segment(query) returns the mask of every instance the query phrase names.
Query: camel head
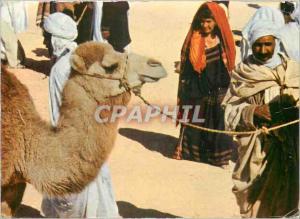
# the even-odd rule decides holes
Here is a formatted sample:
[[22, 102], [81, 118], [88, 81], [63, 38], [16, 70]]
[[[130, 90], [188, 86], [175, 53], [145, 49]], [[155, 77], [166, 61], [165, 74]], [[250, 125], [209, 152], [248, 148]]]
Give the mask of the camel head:
[[104, 43], [92, 42], [88, 42], [78, 46], [71, 56], [71, 63], [73, 74], [71, 75], [82, 75], [89, 85], [89, 90], [92, 90], [96, 97], [97, 100], [103, 100], [104, 97], [109, 97], [118, 95], [128, 91], [128, 86], [132, 90], [139, 89], [144, 83], [151, 82], [156, 82], [160, 79], [166, 77], [167, 73], [160, 62], [153, 59], [135, 54], [120, 53], [115, 51], [111, 45]]

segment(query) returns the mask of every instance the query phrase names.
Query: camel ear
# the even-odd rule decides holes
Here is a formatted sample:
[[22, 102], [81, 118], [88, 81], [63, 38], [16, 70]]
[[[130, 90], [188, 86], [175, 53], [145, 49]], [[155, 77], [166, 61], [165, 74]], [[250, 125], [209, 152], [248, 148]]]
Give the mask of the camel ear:
[[87, 72], [86, 66], [84, 61], [83, 58], [75, 53], [73, 53], [70, 58], [71, 67], [75, 70], [80, 73], [81, 72]]

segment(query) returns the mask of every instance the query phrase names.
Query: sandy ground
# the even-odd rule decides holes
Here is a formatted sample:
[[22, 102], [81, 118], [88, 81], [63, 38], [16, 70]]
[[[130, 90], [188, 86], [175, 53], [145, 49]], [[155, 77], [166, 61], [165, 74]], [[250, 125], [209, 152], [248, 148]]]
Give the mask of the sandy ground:
[[[115, 194], [121, 217], [154, 217], [158, 218], [167, 217], [203, 218], [224, 218], [239, 217], [239, 212], [232, 191], [231, 171], [201, 163], [172, 160], [170, 156], [176, 143], [179, 131], [172, 122], [164, 123], [157, 120], [145, 124], [129, 123], [121, 122], [119, 126], [119, 132], [114, 149], [109, 159]], [[158, 83], [144, 85], [143, 94], [151, 103], [160, 105], [165, 104], [175, 106], [178, 80], [178, 75], [174, 73], [173, 62], [179, 60], [180, 49], [193, 16], [200, 5], [199, 1], [151, 1], [147, 2], [131, 2], [130, 19], [130, 29], [132, 40], [130, 51], [157, 58], [163, 63], [169, 75]], [[32, 96], [37, 109], [43, 119], [49, 120], [48, 105], [48, 79], [45, 75], [49, 73], [50, 62], [46, 56], [47, 52], [43, 45], [41, 32], [35, 25], [35, 18], [37, 3], [28, 2], [29, 20], [29, 26], [28, 31], [19, 35], [20, 40], [24, 47], [30, 64], [30, 69], [14, 71], [17, 76], [28, 88]], [[242, 2], [231, 1], [230, 6], [230, 22], [233, 30], [241, 30], [249, 18], [259, 6], [266, 5], [276, 6], [276, 3]], [[24, 217], [41, 217], [40, 208], [42, 197], [32, 186], [28, 184], [23, 201], [23, 206], [18, 215]], [[133, 97], [130, 106], [143, 104], [138, 98]], [[239, 51], [237, 58], [239, 62]]]

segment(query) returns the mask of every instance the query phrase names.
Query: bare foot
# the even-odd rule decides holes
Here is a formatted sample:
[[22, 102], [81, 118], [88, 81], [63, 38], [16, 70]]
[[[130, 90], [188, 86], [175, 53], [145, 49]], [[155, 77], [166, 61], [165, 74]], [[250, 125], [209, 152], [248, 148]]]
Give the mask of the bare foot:
[[17, 64], [16, 66], [12, 66], [8, 65], [7, 68], [10, 69], [22, 69], [26, 68], [26, 66], [21, 64]]
[[228, 164], [226, 165], [222, 165], [221, 168], [225, 170], [230, 170], [230, 165]]
[[176, 147], [173, 155], [172, 158], [178, 160], [182, 160], [182, 149], [181, 145], [177, 145]]
[[174, 64], [175, 69], [175, 73], [180, 73], [181, 63], [180, 61], [175, 61]]

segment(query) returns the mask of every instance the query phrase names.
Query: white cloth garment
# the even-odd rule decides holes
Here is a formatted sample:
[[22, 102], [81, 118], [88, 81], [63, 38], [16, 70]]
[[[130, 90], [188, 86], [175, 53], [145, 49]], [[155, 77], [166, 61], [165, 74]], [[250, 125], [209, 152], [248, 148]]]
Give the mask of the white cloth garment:
[[280, 29], [281, 39], [287, 54], [290, 58], [298, 62], [300, 62], [300, 43], [299, 45], [300, 37], [300, 8], [298, 3], [297, 2], [295, 9], [291, 15], [291, 17], [294, 21], [295, 22], [290, 22], [286, 24]]
[[78, 45], [73, 41], [77, 36], [77, 26], [75, 22], [68, 16], [62, 13], [59, 12], [51, 14], [45, 21], [44, 24], [44, 28], [47, 32], [51, 34], [51, 40], [53, 48], [53, 53], [57, 58], [56, 62], [53, 66], [50, 73], [49, 83], [50, 105], [50, 114], [52, 126], [56, 127], [59, 117], [59, 110], [61, 103], [61, 94], [66, 81], [68, 80], [71, 70], [70, 61], [69, 61], [71, 53], [76, 47]]
[[0, 45], [1, 55], [1, 60], [7, 60], [9, 65], [9, 66], [14, 68], [20, 66], [20, 65], [25, 59], [25, 54], [22, 52], [24, 51], [20, 43], [18, 43], [18, 39], [15, 33], [10, 24], [9, 24], [3, 20], [0, 20], [1, 34], [1, 41]]
[[[239, 102], [239, 96], [247, 97], [253, 95], [259, 90], [265, 90], [265, 102], [267, 103], [275, 96], [279, 95], [280, 90], [279, 90], [278, 86], [273, 86], [276, 82], [276, 77], [269, 73], [273, 69], [282, 64], [282, 60], [283, 54], [279, 50], [279, 46], [280, 42], [277, 38], [274, 53], [272, 58], [263, 63], [252, 56], [243, 61], [247, 64], [244, 64], [242, 60], [242, 63], [238, 64], [233, 72], [231, 82], [231, 86], [226, 95], [224, 99], [223, 103], [226, 103], [225, 118], [225, 126], [227, 130], [235, 130], [236, 126], [240, 120], [242, 112], [249, 104], [245, 102]], [[273, 24], [273, 22], [269, 20], [256, 20], [256, 22], [253, 22], [249, 28], [247, 34], [247, 42], [251, 48], [254, 42], [261, 37], [271, 35], [278, 38], [279, 28]], [[252, 60], [251, 59], [261, 63], [263, 65], [251, 65], [249, 69], [248, 60]], [[231, 96], [231, 91], [239, 95], [238, 97], [231, 97], [231, 99], [226, 97]], [[256, 67], [257, 71], [261, 72], [260, 75], [252, 75]], [[252, 87], [247, 87], [246, 84], [253, 84], [256, 83], [256, 88]], [[228, 104], [234, 102], [236, 104]], [[264, 89], [261, 88], [262, 85]]]
[[[117, 206], [113, 191], [112, 182], [109, 170], [107, 163], [104, 163], [101, 169], [97, 178], [87, 187], [85, 192], [87, 196], [85, 203], [86, 207], [86, 212], [85, 216], [88, 218], [119, 218], [118, 206]], [[92, 25], [93, 29], [93, 41], [102, 42], [108, 42], [102, 38], [101, 28], [103, 1], [94, 1], [94, 9]]]
[[65, 39], [71, 41], [75, 40], [78, 34], [77, 31], [77, 25], [72, 19], [72, 18], [60, 12], [56, 12], [47, 17], [44, 22], [44, 28], [47, 32], [52, 34], [50, 35], [53, 37], [57, 37], [61, 39]]
[[[237, 136], [238, 152], [239, 157], [233, 172], [232, 177], [234, 186], [232, 190], [237, 199], [237, 203], [240, 208], [240, 213], [243, 218], [261, 218], [284, 217], [293, 209], [298, 209], [298, 199], [290, 196], [298, 192], [281, 188], [295, 188], [297, 183], [289, 177], [276, 175], [274, 178], [266, 177], [265, 173], [282, 171], [284, 175], [287, 168], [276, 168], [276, 166], [268, 166], [275, 162], [279, 162], [282, 156], [278, 152], [275, 159], [268, 159], [274, 154], [272, 149], [284, 147], [291, 147], [292, 146], [284, 143], [278, 144], [274, 139], [280, 135], [280, 130], [272, 131], [272, 135], [247, 134]], [[271, 69], [263, 65], [257, 65], [251, 56], [237, 65], [235, 69], [232, 73], [232, 77], [230, 85], [223, 102], [225, 109], [225, 115], [224, 119], [227, 130], [246, 131], [252, 131], [257, 129], [254, 119], [254, 112], [256, 107], [261, 105], [266, 104], [279, 97], [279, 91], [283, 84], [287, 87], [282, 90], [283, 94], [292, 95], [295, 100], [299, 99], [299, 64], [283, 55], [282, 64], [273, 69]], [[275, 200], [268, 202], [272, 196], [274, 191], [282, 193], [273, 199]], [[258, 93], [264, 92], [264, 101], [258, 97]], [[296, 179], [297, 170], [289, 169], [288, 172], [292, 171]], [[291, 165], [291, 162], [281, 162], [280, 165], [284, 164]], [[277, 182], [284, 186], [273, 187]], [[286, 151], [279, 149], [280, 152], [286, 153]], [[293, 142], [299, 141], [295, 138]], [[285, 205], [287, 202], [291, 206]], [[268, 187], [273, 189], [265, 189]], [[268, 176], [275, 176], [271, 174]], [[282, 201], [285, 196], [286, 198]]]
[[291, 15], [292, 19], [294, 19], [298, 24], [299, 26], [300, 24], [300, 6], [299, 1], [296, 5], [295, 9]]
[[[118, 208], [114, 196], [109, 169], [106, 163], [100, 168], [97, 178], [92, 182], [79, 194], [74, 194], [64, 197], [56, 197], [52, 198], [44, 197], [42, 205], [42, 210], [46, 217], [75, 218], [119, 218]], [[61, 94], [71, 72], [70, 59], [70, 55], [77, 45], [73, 41], [77, 35], [77, 28], [75, 22], [69, 17], [61, 13], [54, 13], [45, 20], [44, 28], [50, 33], [54, 35], [51, 40], [53, 47], [55, 56], [58, 58], [51, 70], [49, 81], [50, 107], [51, 122], [54, 127], [56, 126], [59, 118], [59, 109], [61, 105]]]
[[28, 25], [26, 4], [25, 1], [16, 1], [0, 0], [0, 16], [1, 24], [5, 24], [0, 26], [2, 27], [1, 33], [1, 42], [0, 46], [1, 54], [1, 59], [7, 59], [10, 66], [15, 67], [19, 66], [25, 59], [25, 54], [21, 43], [18, 44], [18, 40], [17, 35], [18, 33], [26, 31]]
[[51, 69], [49, 80], [50, 108], [50, 113], [51, 123], [54, 128], [57, 124], [59, 117], [60, 111], [59, 111], [61, 104], [61, 94], [63, 90], [63, 88], [70, 75], [71, 71], [70, 61], [71, 52], [75, 49], [77, 45], [75, 42], [69, 41], [62, 49], [60, 46], [60, 50], [56, 50], [54, 46], [54, 54], [56, 55], [57, 59], [56, 63], [55, 63]]
[[[109, 43], [102, 37], [101, 26], [102, 17], [103, 11], [102, 13], [103, 7], [103, 1], [97, 1], [99, 0], [95, 1], [94, 2], [93, 20], [92, 23], [92, 39], [93, 41]], [[130, 50], [130, 44], [129, 44], [123, 49], [127, 52], [131, 51]], [[112, 2], [117, 2], [121, 0], [119, 0], [109, 0]], [[129, 18], [129, 11], [127, 11], [127, 14]], [[130, 2], [127, 3], [130, 5]]]
[[[231, 84], [224, 98], [222, 105], [226, 107], [225, 112], [225, 126], [226, 130], [235, 130], [242, 117], [242, 113], [246, 107], [250, 105], [249, 103], [245, 102], [243, 98], [247, 98], [254, 95], [260, 91], [265, 90], [264, 101], [265, 103], [269, 103], [272, 99], [280, 94], [280, 88], [278, 80], [291, 86], [295, 86], [298, 81], [293, 79], [297, 77], [297, 73], [289, 76], [291, 78], [284, 78], [283, 72], [275, 70], [263, 65], [257, 65], [253, 58], [254, 57], [248, 57], [245, 61], [238, 64], [234, 70], [232, 74]], [[282, 54], [280, 54], [285, 60], [287, 58]], [[281, 65], [283, 63], [279, 63], [275, 68]], [[278, 74], [282, 72], [282, 75]]]
[[94, 4], [93, 21], [93, 40], [96, 41], [100, 42], [104, 42], [104, 40], [102, 36], [101, 29], [102, 11], [103, 5], [103, 1], [95, 1]]
[[249, 40], [249, 35], [252, 31], [251, 30], [253, 25], [262, 20], [268, 20], [272, 22], [274, 24], [270, 25], [275, 28], [279, 29], [285, 25], [284, 19], [283, 15], [279, 9], [276, 9], [268, 7], [260, 7], [250, 19], [243, 29], [242, 31], [241, 52], [241, 60], [245, 60], [248, 56], [252, 54], [252, 52]]
[[[86, 210], [85, 217], [90, 218], [119, 218], [118, 206], [117, 206], [113, 191], [112, 182], [109, 170], [107, 163], [104, 163], [96, 179], [90, 184], [86, 187], [86, 191], [83, 192], [87, 194], [85, 202]], [[103, 1], [95, 1], [94, 3], [93, 26], [93, 41], [102, 42], [108, 42], [103, 39], [101, 29], [102, 11], [103, 5]]]
[[290, 58], [298, 62], [300, 62], [300, 43], [299, 45], [300, 37], [300, 27], [298, 23], [296, 22], [290, 22], [286, 24], [280, 29], [280, 37], [283, 44], [286, 52], [289, 57]]
[[[255, 22], [254, 22], [249, 29], [248, 36], [248, 41], [247, 39], [250, 48], [252, 48], [252, 46], [255, 42], [258, 39], [264, 36], [272, 35], [276, 38], [276, 42], [274, 52], [272, 58], [261, 64], [271, 68], [274, 68], [280, 64], [281, 64], [281, 59], [279, 55], [280, 51], [280, 36], [279, 32], [280, 30], [272, 21], [268, 20], [259, 20]], [[262, 62], [258, 60], [257, 60], [257, 62]]]
[[1, 19], [9, 24], [15, 32], [16, 33], [25, 32], [28, 26], [28, 18], [27, 13], [26, 2], [21, 0], [20, 1], [2, 0], [1, 0], [0, 7], [0, 13]]

